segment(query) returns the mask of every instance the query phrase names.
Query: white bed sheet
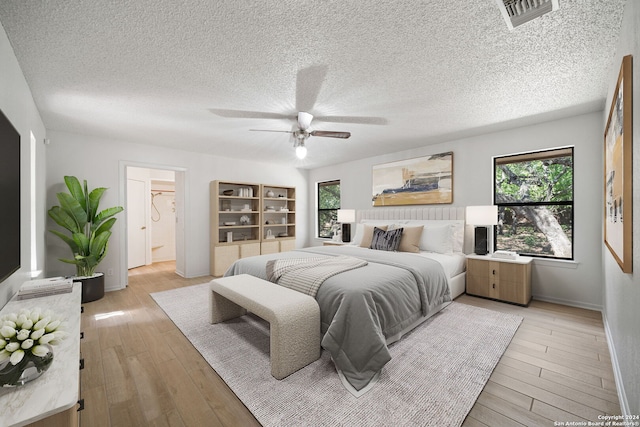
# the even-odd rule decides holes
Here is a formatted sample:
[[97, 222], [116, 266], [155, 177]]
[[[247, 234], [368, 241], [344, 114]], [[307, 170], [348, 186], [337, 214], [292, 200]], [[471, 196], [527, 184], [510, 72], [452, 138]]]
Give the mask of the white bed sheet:
[[419, 255], [432, 259], [440, 263], [443, 267], [448, 278], [451, 278], [466, 271], [466, 257], [464, 253], [458, 253], [442, 254], [433, 252], [421, 251]]

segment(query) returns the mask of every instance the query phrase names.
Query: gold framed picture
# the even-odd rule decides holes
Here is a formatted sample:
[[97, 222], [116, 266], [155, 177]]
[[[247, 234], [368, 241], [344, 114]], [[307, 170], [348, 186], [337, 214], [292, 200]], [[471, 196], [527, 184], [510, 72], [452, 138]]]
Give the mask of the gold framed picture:
[[448, 204], [453, 203], [453, 152], [447, 152], [428, 156], [392, 162], [373, 166], [372, 171], [372, 206], [413, 205], [440, 204]]
[[631, 273], [633, 264], [632, 251], [632, 204], [632, 92], [632, 58], [629, 54], [623, 58], [620, 72], [612, 101], [604, 135], [604, 242], [624, 273]]

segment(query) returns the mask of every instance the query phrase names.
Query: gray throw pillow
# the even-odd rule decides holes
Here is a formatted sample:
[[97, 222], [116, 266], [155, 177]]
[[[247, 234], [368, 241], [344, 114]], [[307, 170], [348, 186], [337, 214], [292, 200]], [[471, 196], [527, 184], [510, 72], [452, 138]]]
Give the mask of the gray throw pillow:
[[373, 231], [373, 235], [372, 240], [370, 247], [371, 249], [389, 251], [396, 251], [400, 243], [402, 236], [403, 228], [394, 229], [389, 231], [382, 230], [376, 226]]

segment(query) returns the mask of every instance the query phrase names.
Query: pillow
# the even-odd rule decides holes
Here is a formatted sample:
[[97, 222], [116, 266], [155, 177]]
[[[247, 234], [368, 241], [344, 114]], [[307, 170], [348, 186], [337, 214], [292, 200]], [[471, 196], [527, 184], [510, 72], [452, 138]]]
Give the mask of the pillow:
[[421, 250], [444, 254], [453, 253], [453, 240], [452, 238], [454, 226], [451, 224], [446, 224], [441, 226], [430, 226], [425, 228], [420, 239], [420, 243], [419, 245]]
[[462, 253], [464, 250], [463, 246], [464, 244], [464, 232], [465, 234], [464, 223], [458, 223], [451, 224], [452, 230], [452, 237], [453, 251], [457, 253]]
[[362, 236], [364, 227], [364, 225], [360, 223], [357, 223], [356, 226], [351, 243], [354, 245], [359, 246], [362, 240]]
[[[380, 227], [382, 225], [386, 226], [390, 224], [390, 221], [386, 220], [362, 220], [361, 222], [356, 224], [356, 228], [355, 233], [352, 239], [352, 245], [360, 246], [368, 248], [370, 244], [370, 240], [367, 242], [362, 242], [364, 234], [365, 225], [376, 226]], [[371, 237], [373, 232], [373, 228], [371, 228], [370, 233], [371, 235], [367, 237]]]
[[403, 229], [399, 228], [393, 230], [387, 231], [380, 229], [382, 228], [374, 227], [373, 232], [372, 239], [370, 247], [371, 249], [389, 251], [396, 251], [400, 243], [401, 237], [402, 239]]
[[376, 227], [384, 231], [388, 230], [386, 225], [372, 226], [374, 225], [363, 224], [362, 238], [361, 238], [359, 246], [361, 247], [370, 248], [373, 236], [374, 230]]
[[404, 227], [400, 243], [398, 247], [398, 251], [403, 252], [407, 252], [418, 253], [419, 249], [420, 239], [423, 233], [424, 226], [417, 227]]
[[[427, 230], [434, 227], [439, 228], [449, 224], [450, 227], [453, 252], [460, 253], [464, 251], [465, 226], [463, 220], [407, 220], [407, 226], [414, 226], [423, 225], [424, 227], [423, 237]], [[426, 250], [422, 246], [421, 250]]]

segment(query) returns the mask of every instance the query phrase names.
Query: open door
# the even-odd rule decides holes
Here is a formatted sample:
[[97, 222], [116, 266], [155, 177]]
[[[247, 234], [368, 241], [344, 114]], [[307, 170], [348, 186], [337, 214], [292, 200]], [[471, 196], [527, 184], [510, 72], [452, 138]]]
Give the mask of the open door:
[[145, 182], [134, 179], [127, 179], [127, 210], [128, 232], [128, 269], [130, 269], [146, 265], [147, 244], [148, 232], [146, 225], [146, 195]]

